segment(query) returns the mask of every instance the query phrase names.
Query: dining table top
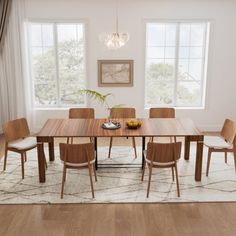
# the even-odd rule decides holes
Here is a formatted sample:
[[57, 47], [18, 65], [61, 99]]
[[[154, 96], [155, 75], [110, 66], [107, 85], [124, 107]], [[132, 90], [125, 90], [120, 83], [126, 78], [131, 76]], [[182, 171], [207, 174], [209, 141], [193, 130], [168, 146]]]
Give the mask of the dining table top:
[[41, 130], [36, 136], [39, 137], [125, 137], [149, 137], [154, 136], [159, 137], [174, 136], [178, 137], [189, 136], [203, 136], [202, 132], [197, 128], [192, 119], [188, 118], [137, 118], [138, 121], [141, 122], [141, 126], [137, 129], [129, 129], [126, 124], [129, 119], [115, 119], [120, 123], [121, 127], [118, 129], [111, 130], [102, 128], [103, 123], [107, 121], [107, 119], [70, 119], [48, 119]]

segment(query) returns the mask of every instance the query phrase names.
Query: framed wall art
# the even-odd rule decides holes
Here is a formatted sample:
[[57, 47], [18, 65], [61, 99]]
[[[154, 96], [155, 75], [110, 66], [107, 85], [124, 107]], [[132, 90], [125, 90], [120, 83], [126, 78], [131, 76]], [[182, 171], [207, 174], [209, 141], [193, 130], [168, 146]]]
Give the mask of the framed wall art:
[[101, 87], [129, 87], [133, 86], [133, 60], [98, 60], [98, 86]]

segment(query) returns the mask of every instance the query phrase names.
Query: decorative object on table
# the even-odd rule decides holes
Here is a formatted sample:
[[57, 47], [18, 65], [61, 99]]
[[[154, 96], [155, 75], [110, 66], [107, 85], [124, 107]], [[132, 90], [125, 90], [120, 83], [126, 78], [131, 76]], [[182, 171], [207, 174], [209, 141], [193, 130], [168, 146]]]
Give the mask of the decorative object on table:
[[98, 60], [98, 86], [103, 87], [132, 87], [133, 85], [133, 60]]
[[135, 119], [132, 119], [128, 121], [127, 120], [126, 124], [129, 129], [139, 129], [137, 128], [141, 127], [142, 123], [139, 121]]
[[112, 50], [116, 50], [120, 48], [126, 44], [130, 38], [128, 33], [124, 32], [119, 32], [118, 23], [118, 0], [115, 0], [116, 5], [115, 8], [116, 24], [116, 28], [115, 32], [109, 33], [103, 33], [99, 35], [99, 40], [107, 46], [107, 48]]
[[110, 113], [111, 109], [116, 108], [118, 108], [124, 106], [124, 104], [119, 104], [112, 106], [110, 106], [107, 100], [108, 96], [109, 97], [114, 95], [112, 93], [108, 93], [103, 95], [100, 93], [94, 90], [84, 89], [79, 91], [81, 92], [80, 93], [86, 94], [88, 96], [92, 99], [97, 100], [95, 101], [99, 102], [102, 106], [103, 104], [108, 112], [108, 122], [110, 122]]
[[118, 122], [116, 121], [111, 121], [103, 123], [102, 128], [107, 129], [111, 129], [111, 130], [115, 129], [119, 129], [121, 126], [122, 125]]

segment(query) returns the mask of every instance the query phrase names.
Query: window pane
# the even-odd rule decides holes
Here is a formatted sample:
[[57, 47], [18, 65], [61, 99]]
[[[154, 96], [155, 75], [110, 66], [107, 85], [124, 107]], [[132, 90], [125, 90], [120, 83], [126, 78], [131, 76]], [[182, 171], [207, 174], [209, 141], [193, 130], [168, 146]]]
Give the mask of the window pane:
[[54, 42], [53, 44], [53, 26], [50, 24], [45, 24], [43, 25], [42, 26], [42, 34], [43, 46], [53, 46]]
[[192, 106], [193, 107], [202, 105], [201, 104], [201, 86], [200, 81], [195, 81], [197, 82], [179, 82], [177, 88], [177, 106], [184, 107]]
[[146, 79], [149, 81], [166, 80], [173, 80], [174, 78], [175, 68], [173, 63], [167, 61], [166, 63], [152, 64], [148, 65], [146, 71]]
[[176, 26], [178, 25], [174, 24], [166, 24], [166, 46], [172, 46], [174, 47], [176, 43]]
[[202, 60], [190, 60], [189, 63], [189, 75], [191, 78], [189, 79], [196, 80], [201, 80], [202, 74]]
[[179, 50], [179, 58], [182, 58], [180, 59], [185, 58], [189, 58], [189, 47], [180, 47]]
[[163, 47], [148, 47], [147, 52], [147, 57], [150, 58], [164, 58], [165, 54], [165, 48]]
[[[198, 23], [192, 22], [184, 23], [180, 22], [172, 23], [152, 23], [147, 25], [147, 41], [146, 64], [146, 89], [145, 106], [161, 106], [168, 105], [186, 107], [197, 107], [202, 105], [202, 97], [203, 93], [202, 88], [205, 72], [203, 71], [205, 62], [205, 47], [207, 47], [206, 42], [206, 36], [208, 23]], [[162, 47], [163, 39], [165, 37], [165, 43]]]
[[[79, 90], [85, 88], [85, 64], [84, 55], [85, 51], [84, 46], [84, 28], [83, 24], [66, 24], [34, 23], [29, 24], [30, 47], [31, 59], [32, 59], [31, 64], [32, 78], [34, 87], [35, 103], [36, 106], [56, 106], [73, 104], [77, 105], [84, 104], [85, 100], [83, 95], [79, 94]], [[55, 34], [58, 38], [55, 40]], [[57, 41], [58, 45], [54, 45]]]
[[35, 105], [39, 106], [44, 105], [53, 105], [57, 103], [56, 79], [55, 64], [55, 53], [53, 45], [53, 24], [47, 24], [43, 25], [41, 24], [32, 24], [30, 28], [31, 30], [31, 38], [32, 46], [31, 50], [32, 66], [32, 73], [34, 88], [35, 101]]
[[205, 24], [191, 24], [191, 46], [203, 46], [204, 35], [205, 31]]
[[190, 50], [189, 57], [192, 58], [202, 58], [203, 56], [203, 48], [201, 47], [191, 47]]
[[175, 58], [175, 47], [166, 47], [165, 50], [165, 58], [171, 58], [169, 59], [174, 58]]
[[60, 92], [60, 98], [62, 104], [84, 104], [84, 96], [79, 94], [79, 90], [84, 88], [84, 82], [85, 78], [84, 69], [84, 51], [83, 44], [84, 46], [83, 35], [80, 29], [80, 37], [78, 37], [78, 29], [77, 25], [61, 24], [57, 26], [58, 32], [58, 54], [59, 70]]
[[151, 105], [149, 106], [154, 105], [159, 104], [157, 105], [163, 106], [167, 105], [168, 106], [172, 105], [174, 101], [173, 97], [174, 83], [166, 81], [155, 81], [151, 80], [153, 81], [148, 81], [148, 83], [146, 85], [146, 104]]
[[153, 46], [164, 46], [165, 44], [165, 25], [163, 24], [148, 24], [147, 27], [147, 39], [148, 45]]
[[186, 80], [188, 79], [189, 69], [189, 60], [187, 59], [181, 59], [180, 61], [179, 59], [178, 72], [179, 72], [178, 77], [179, 80]]
[[41, 24], [32, 24], [30, 28], [30, 32], [31, 46], [40, 46], [41, 48], [42, 44], [42, 33]]
[[187, 24], [183, 23], [181, 24], [180, 25], [180, 41], [179, 39], [180, 43], [179, 41], [180, 46], [189, 46], [190, 44], [190, 24]]

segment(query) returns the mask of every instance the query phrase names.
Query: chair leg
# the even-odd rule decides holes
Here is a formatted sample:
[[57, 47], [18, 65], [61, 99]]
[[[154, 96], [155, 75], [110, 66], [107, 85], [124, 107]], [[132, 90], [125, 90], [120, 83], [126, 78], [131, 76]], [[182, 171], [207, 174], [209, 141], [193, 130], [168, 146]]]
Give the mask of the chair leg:
[[44, 161], [46, 169], [48, 168], [47, 163], [46, 157], [44, 155]]
[[93, 137], [90, 137], [90, 142], [93, 143]]
[[153, 142], [154, 141], [154, 137], [150, 137], [149, 142]]
[[71, 137], [71, 144], [73, 144], [73, 137]]
[[177, 140], [176, 136], [174, 136], [174, 137], [174, 141], [176, 144]]
[[225, 151], [225, 162], [227, 165], [227, 151]]
[[95, 179], [96, 183], [97, 181], [97, 177], [96, 170], [95, 163], [93, 164], [93, 168]]
[[152, 169], [152, 165], [150, 165], [149, 172], [148, 186], [147, 191], [147, 199], [149, 197], [150, 187], [151, 183]]
[[132, 137], [132, 141], [135, 154], [135, 158], [137, 158], [137, 153], [136, 148], [135, 137]]
[[93, 199], [95, 196], [94, 195], [94, 191], [92, 177], [91, 165], [89, 164], [88, 163], [89, 174], [91, 187], [92, 195]]
[[67, 138], [67, 144], [69, 144], [69, 142], [70, 138], [68, 136]]
[[146, 164], [146, 160], [144, 160], [144, 166], [143, 167], [141, 181], [145, 180], [144, 179], [145, 172]]
[[4, 170], [5, 171], [6, 170], [7, 158], [8, 150], [6, 145], [5, 150], [4, 163], [3, 171]]
[[64, 187], [66, 179], [66, 167], [64, 163], [63, 172], [62, 179], [61, 194], [61, 199], [63, 199], [64, 189]]
[[176, 162], [174, 167], [175, 169], [176, 178], [177, 192], [179, 198], [180, 196], [180, 191], [179, 187], [178, 174], [177, 165]]
[[176, 142], [176, 136], [172, 137], [170, 137], [170, 143], [173, 143], [173, 139], [175, 144]]
[[21, 154], [21, 161], [22, 175], [22, 179], [24, 179], [24, 166], [25, 158], [25, 154], [23, 151]]
[[27, 162], [27, 154], [25, 152], [25, 157], [24, 161]]
[[206, 176], [208, 176], [209, 172], [210, 163], [211, 159], [211, 148], [209, 148], [208, 151], [208, 156], [207, 165]]
[[108, 158], [110, 158], [112, 145], [113, 139], [113, 137], [110, 138], [110, 142], [109, 149]]
[[174, 169], [175, 168], [171, 167], [172, 173], [172, 179], [174, 182]]
[[236, 156], [233, 152], [234, 159], [235, 171], [236, 173]]

